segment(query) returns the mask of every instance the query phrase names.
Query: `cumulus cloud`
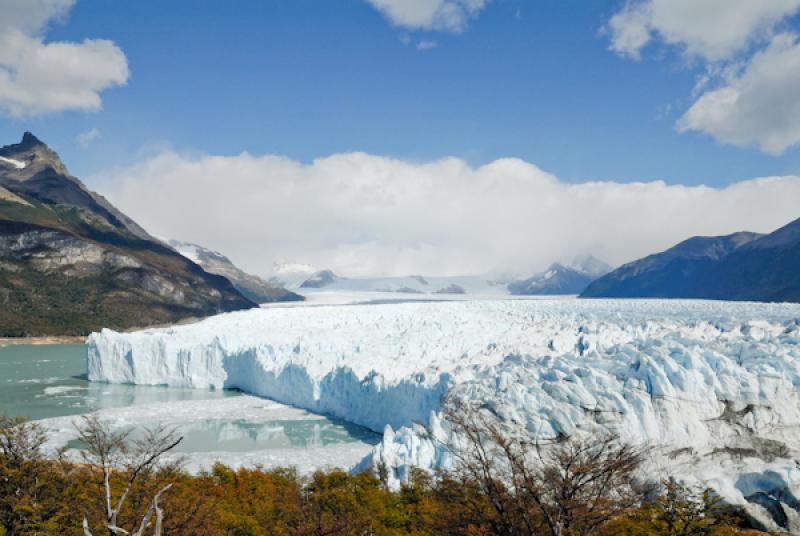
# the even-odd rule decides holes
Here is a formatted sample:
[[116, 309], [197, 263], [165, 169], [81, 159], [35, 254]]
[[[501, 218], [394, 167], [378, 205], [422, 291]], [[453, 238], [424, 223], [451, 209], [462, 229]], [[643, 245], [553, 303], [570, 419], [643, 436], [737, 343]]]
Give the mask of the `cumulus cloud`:
[[680, 48], [688, 59], [699, 59], [705, 63], [706, 70], [700, 77], [692, 96], [694, 102], [676, 124], [680, 133], [692, 130], [704, 132], [718, 141], [739, 146], [757, 146], [763, 151], [777, 155], [800, 141], [800, 72], [797, 67], [800, 56], [795, 35], [780, 32], [781, 23], [800, 9], [800, 0], [637, 0], [629, 3], [609, 20], [607, 27], [611, 37], [610, 48], [622, 56], [638, 59], [646, 45], [655, 40]]
[[800, 48], [795, 35], [782, 34], [775, 37], [769, 46], [756, 54], [739, 75], [733, 77], [723, 86], [703, 93], [678, 122], [680, 131], [693, 130], [704, 132], [721, 141], [739, 146], [757, 145], [765, 152], [777, 155], [800, 142]]
[[48, 24], [66, 17], [75, 0], [0, 0], [0, 103], [0, 108], [13, 116], [39, 115], [67, 110], [98, 110], [101, 106], [100, 92], [109, 87], [123, 85], [127, 82], [129, 74], [126, 56], [113, 42], [103, 39], [86, 39], [81, 42], [46, 42], [44, 37]]
[[627, 4], [622, 10], [611, 18], [608, 24], [611, 36], [611, 49], [623, 55], [638, 58], [642, 49], [656, 37], [665, 43], [682, 47], [689, 56], [698, 56], [711, 61], [723, 60], [729, 58], [756, 41], [769, 38], [777, 24], [800, 9], [800, 0], [638, 0]]
[[76, 136], [75, 141], [79, 147], [83, 149], [87, 149], [95, 140], [101, 136], [101, 132], [96, 128], [91, 128], [91, 129]]
[[382, 13], [393, 25], [411, 30], [423, 30], [457, 32], [465, 30], [470, 19], [474, 18], [485, 6], [489, 0], [366, 0], [374, 7]]
[[168, 150], [131, 167], [101, 175], [110, 200], [156, 235], [196, 242], [223, 251], [248, 270], [267, 275], [276, 259], [306, 262], [347, 275], [450, 275], [512, 270], [524, 273], [540, 269], [552, 261], [590, 252], [615, 264], [666, 248], [694, 234], [723, 234], [745, 229], [767, 232], [799, 216], [800, 177], [778, 177], [744, 181], [722, 189], [668, 185], [662, 182], [637, 183], [593, 182], [569, 184], [525, 161], [505, 158], [476, 168], [454, 157], [420, 164], [361, 153], [338, 154], [305, 164], [279, 156], [187, 157]]

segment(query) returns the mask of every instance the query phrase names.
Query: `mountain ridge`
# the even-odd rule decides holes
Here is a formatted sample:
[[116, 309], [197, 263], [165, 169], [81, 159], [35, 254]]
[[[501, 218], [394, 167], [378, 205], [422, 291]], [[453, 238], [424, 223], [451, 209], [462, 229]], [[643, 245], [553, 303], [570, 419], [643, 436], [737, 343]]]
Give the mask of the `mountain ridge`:
[[246, 272], [238, 267], [227, 257], [221, 253], [192, 243], [173, 240], [169, 240], [168, 244], [181, 254], [199, 265], [208, 272], [222, 276], [229, 280], [240, 293], [249, 299], [259, 304], [283, 301], [303, 301], [303, 297], [280, 286], [271, 283], [258, 276]]
[[122, 329], [169, 323], [258, 306], [238, 292], [226, 278], [208, 272], [154, 238], [132, 220], [69, 173], [57, 154], [32, 134], [26, 132], [21, 142], [0, 148], [0, 265], [0, 336], [81, 335], [106, 327]]
[[509, 293], [513, 295], [566, 295], [579, 294], [595, 279], [611, 270], [610, 266], [590, 255], [582, 258], [577, 258], [568, 265], [556, 262], [551, 264], [546, 271], [540, 272], [529, 278], [510, 282], [507, 286]]
[[744, 231], [721, 236], [689, 238], [666, 250], [626, 264], [591, 283], [580, 296], [585, 298], [598, 297], [698, 298], [744, 301], [800, 301], [800, 218], [768, 234], [761, 234]]

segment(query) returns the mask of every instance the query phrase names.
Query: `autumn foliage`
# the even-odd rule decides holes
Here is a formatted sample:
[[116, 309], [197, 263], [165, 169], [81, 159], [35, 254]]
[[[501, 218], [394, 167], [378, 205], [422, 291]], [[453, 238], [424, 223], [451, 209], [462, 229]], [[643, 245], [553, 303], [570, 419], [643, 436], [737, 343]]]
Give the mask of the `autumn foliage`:
[[[0, 423], [0, 535], [47, 535], [124, 534], [139, 527], [150, 511], [143, 534], [194, 535], [272, 536], [451, 535], [625, 535], [636, 536], [659, 535], [681, 536], [739, 534], [743, 519], [737, 512], [723, 507], [709, 492], [692, 490], [670, 480], [657, 488], [637, 489], [631, 476], [641, 452], [612, 442], [566, 443], [546, 458], [529, 464], [518, 457], [524, 447], [478, 421], [461, 422], [479, 436], [483, 449], [506, 448], [509, 454], [495, 462], [468, 451], [458, 453], [462, 460], [454, 470], [435, 474], [412, 470], [410, 481], [394, 491], [377, 475], [369, 473], [352, 474], [339, 470], [321, 471], [304, 478], [291, 469], [267, 470], [256, 468], [233, 469], [219, 465], [201, 475], [190, 475], [172, 464], [146, 464], [133, 479], [137, 464], [122, 464], [107, 472], [96, 459], [74, 464], [42, 456], [45, 435], [37, 425], [4, 418]], [[113, 509], [128, 490], [119, 512], [109, 512], [108, 491]], [[162, 525], [156, 528], [154, 498], [160, 493], [157, 503]], [[109, 530], [111, 516], [120, 532]], [[132, 455], [146, 448], [142, 445], [129, 451]], [[158, 438], [154, 445], [169, 445]], [[476, 446], [468, 442], [461, 446], [466, 449]]]

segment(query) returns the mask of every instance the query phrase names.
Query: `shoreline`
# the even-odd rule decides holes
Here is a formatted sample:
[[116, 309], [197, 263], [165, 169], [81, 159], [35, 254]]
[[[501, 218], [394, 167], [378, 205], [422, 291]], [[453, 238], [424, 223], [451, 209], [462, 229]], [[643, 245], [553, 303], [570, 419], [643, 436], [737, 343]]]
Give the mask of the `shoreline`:
[[45, 345], [68, 344], [82, 344], [86, 342], [87, 337], [83, 336], [43, 336], [39, 337], [0, 338], [0, 347], [16, 345]]

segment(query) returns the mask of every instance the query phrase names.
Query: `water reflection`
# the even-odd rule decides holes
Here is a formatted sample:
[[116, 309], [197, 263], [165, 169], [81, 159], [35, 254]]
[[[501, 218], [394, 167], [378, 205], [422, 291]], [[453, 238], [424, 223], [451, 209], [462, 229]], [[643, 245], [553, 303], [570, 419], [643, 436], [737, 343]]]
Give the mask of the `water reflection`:
[[[167, 423], [184, 439], [174, 451], [184, 453], [221, 452], [248, 452], [269, 449], [298, 448], [310, 448], [342, 443], [361, 442], [375, 444], [381, 439], [378, 435], [352, 424], [321, 417], [313, 419], [293, 420], [273, 420], [258, 422], [243, 420], [222, 420], [212, 419], [188, 423]], [[83, 448], [81, 441], [74, 440], [67, 444], [68, 448]], [[133, 429], [130, 437], [134, 439], [141, 436], [140, 429]]]

